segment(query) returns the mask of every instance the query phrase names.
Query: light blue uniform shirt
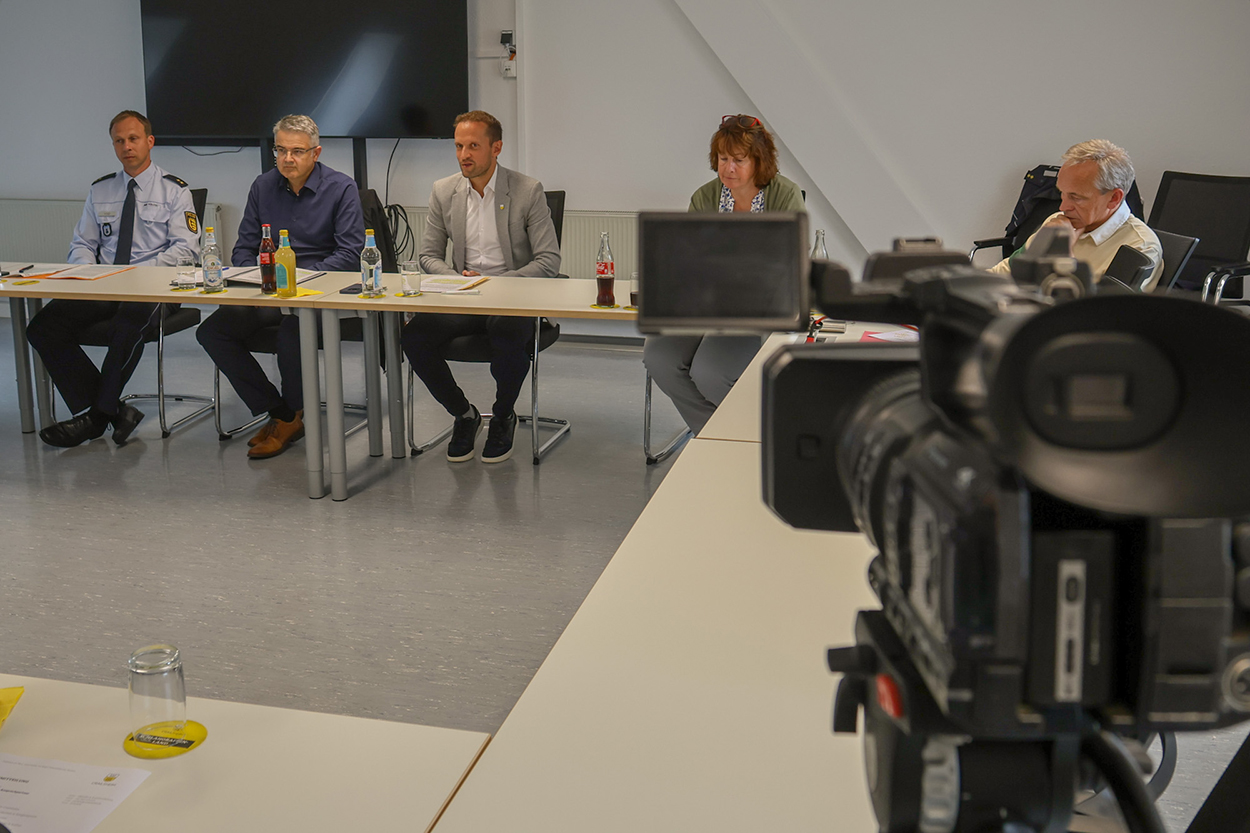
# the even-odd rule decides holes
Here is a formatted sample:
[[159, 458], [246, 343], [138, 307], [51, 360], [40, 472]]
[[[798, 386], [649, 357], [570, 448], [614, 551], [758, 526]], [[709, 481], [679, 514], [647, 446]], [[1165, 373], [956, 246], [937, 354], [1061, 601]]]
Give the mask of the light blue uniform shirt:
[[[199, 248], [199, 226], [189, 188], [179, 180], [173, 179], [153, 163], [136, 177], [136, 199], [130, 264], [173, 266], [180, 255], [197, 256]], [[121, 225], [122, 211], [131, 177], [122, 171], [101, 178], [93, 183], [80, 220], [75, 229], [67, 262], [89, 264], [114, 262]]]

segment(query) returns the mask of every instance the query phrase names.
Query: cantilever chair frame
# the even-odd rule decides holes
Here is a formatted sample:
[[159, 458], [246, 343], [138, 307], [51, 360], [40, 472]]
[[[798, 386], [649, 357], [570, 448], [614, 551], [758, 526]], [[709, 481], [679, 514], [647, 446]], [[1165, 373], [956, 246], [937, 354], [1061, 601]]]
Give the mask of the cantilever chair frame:
[[[539, 362], [543, 317], [535, 318], [535, 333], [532, 347], [530, 381], [531, 394], [530, 398], [531, 410], [530, 415], [518, 415], [518, 422], [529, 423], [531, 428], [532, 460], [533, 465], [539, 465], [542, 459], [571, 429], [571, 423], [564, 419], [539, 416], [538, 402]], [[415, 438], [415, 391], [419, 381], [409, 365], [408, 380], [408, 440], [411, 456], [417, 456], [437, 446], [450, 437], [454, 428], [454, 422], [426, 441], [418, 443]], [[540, 426], [547, 426], [555, 429], [555, 433], [544, 442], [540, 438]], [[489, 419], [494, 414], [481, 412], [483, 419]]]
[[643, 438], [643, 449], [647, 465], [653, 465], [666, 459], [678, 451], [686, 441], [693, 437], [693, 433], [688, 427], [684, 427], [670, 438], [659, 450], [653, 450], [651, 437], [652, 417], [652, 393], [653, 379], [647, 370], [645, 384]]

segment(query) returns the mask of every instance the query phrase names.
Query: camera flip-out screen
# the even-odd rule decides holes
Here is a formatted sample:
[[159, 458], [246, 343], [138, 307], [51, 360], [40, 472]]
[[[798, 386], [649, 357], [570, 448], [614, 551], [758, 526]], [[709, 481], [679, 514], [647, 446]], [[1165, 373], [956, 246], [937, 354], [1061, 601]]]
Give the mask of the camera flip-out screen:
[[808, 285], [807, 223], [805, 214], [785, 212], [758, 214], [704, 214], [643, 212], [639, 218], [640, 299], [638, 324], [641, 331], [651, 333], [754, 333], [801, 330], [807, 326], [809, 312]]

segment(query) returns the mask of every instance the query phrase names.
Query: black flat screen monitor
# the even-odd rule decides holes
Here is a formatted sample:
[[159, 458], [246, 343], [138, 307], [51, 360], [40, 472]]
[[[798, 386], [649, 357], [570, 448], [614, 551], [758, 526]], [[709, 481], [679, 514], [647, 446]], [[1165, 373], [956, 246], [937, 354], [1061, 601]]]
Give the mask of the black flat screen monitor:
[[640, 284], [639, 329], [651, 333], [756, 333], [803, 330], [807, 325], [809, 313], [807, 230], [807, 214], [783, 212], [755, 214], [700, 214], [646, 211], [639, 216], [639, 280]]
[[449, 138], [454, 117], [468, 109], [467, 3], [453, 0], [389, 0], [352, 4], [329, 0], [278, 2], [247, 0], [193, 3], [184, 0], [141, 0], [141, 11], [147, 114], [159, 139], [256, 139], [270, 136], [274, 122], [291, 113], [312, 116], [324, 136], [378, 138]]

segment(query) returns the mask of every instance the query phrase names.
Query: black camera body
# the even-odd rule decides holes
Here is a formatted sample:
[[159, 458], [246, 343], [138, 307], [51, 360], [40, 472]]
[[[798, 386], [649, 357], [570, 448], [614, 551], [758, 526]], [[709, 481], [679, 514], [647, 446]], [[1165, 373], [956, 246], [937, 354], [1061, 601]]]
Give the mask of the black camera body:
[[794, 345], [777, 352], [764, 367], [764, 499], [783, 520], [802, 528], [865, 532], [880, 551], [869, 578], [940, 712], [958, 731], [980, 737], [1041, 737], [1082, 721], [1082, 710], [1095, 710], [1107, 725], [1134, 730], [1212, 728], [1250, 718], [1250, 551], [1234, 544], [1234, 521], [1250, 507], [1250, 446], [1240, 434], [1250, 403], [1233, 373], [1218, 374], [1213, 365], [1236, 369], [1250, 358], [1250, 322], [1235, 314], [1194, 303], [1142, 296], [1094, 298], [1057, 305], [1009, 280], [964, 267], [937, 267], [886, 286], [859, 285], [821, 294], [822, 311], [839, 317], [921, 324], [921, 345]]

